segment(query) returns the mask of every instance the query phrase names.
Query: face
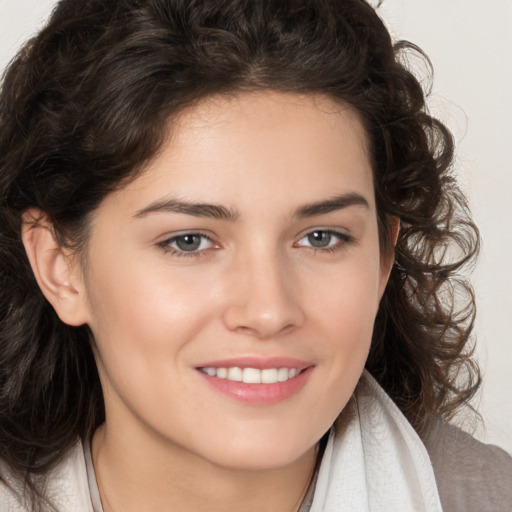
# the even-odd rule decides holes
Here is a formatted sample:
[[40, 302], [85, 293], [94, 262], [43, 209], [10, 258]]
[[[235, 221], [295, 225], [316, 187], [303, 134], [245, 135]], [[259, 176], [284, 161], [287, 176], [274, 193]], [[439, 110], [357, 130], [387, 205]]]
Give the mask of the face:
[[93, 216], [86, 258], [87, 319], [94, 336], [96, 357], [105, 396], [108, 425], [119, 425], [177, 451], [229, 468], [271, 468], [289, 464], [313, 448], [346, 404], [355, 387], [367, 357], [375, 317], [389, 271], [380, 256], [372, 176], [365, 134], [356, 113], [324, 98], [264, 92], [208, 99], [183, 115], [174, 124], [166, 144], [137, 179], [105, 199]]

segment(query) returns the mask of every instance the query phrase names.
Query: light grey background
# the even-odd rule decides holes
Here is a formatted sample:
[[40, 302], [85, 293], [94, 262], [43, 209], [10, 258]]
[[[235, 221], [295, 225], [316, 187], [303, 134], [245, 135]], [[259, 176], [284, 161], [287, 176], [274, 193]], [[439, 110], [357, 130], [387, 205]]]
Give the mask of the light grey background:
[[[422, 47], [434, 63], [435, 71], [434, 91], [430, 103], [431, 110], [452, 128], [458, 143], [458, 171], [460, 180], [468, 196], [483, 238], [483, 247], [478, 267], [471, 277], [476, 290], [479, 310], [476, 332], [478, 338], [477, 351], [484, 375], [484, 386], [476, 403], [485, 420], [485, 425], [477, 430], [477, 437], [498, 444], [512, 452], [512, 325], [508, 323], [512, 318], [512, 40], [512, 0], [386, 0], [379, 11], [395, 37], [408, 39]], [[56, 0], [0, 0], [0, 70], [4, 67], [22, 42], [41, 26]]]

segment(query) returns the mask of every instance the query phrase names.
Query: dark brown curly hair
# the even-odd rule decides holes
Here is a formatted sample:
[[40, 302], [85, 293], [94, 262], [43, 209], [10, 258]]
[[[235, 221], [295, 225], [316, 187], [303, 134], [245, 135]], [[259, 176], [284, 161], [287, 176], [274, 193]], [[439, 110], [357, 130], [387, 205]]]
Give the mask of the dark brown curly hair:
[[401, 226], [394, 267], [377, 316], [371, 348], [366, 366], [421, 434], [432, 416], [450, 417], [475, 394], [480, 379], [469, 341], [475, 310], [473, 293], [460, 270], [475, 257], [479, 243], [478, 233], [452, 173], [453, 140], [445, 126], [427, 113], [424, 91], [406, 64], [405, 54], [422, 52], [408, 42], [395, 43], [371, 5], [360, 0], [61, 0], [44, 29], [23, 47], [5, 73], [0, 96], [0, 457], [27, 485], [32, 498], [43, 497], [31, 475], [43, 474], [63, 457], [78, 437], [87, 439], [104, 420], [104, 404], [87, 328], [64, 325], [39, 290], [21, 242], [22, 213], [32, 206], [43, 210], [53, 224], [58, 241], [79, 251], [87, 241], [88, 217], [108, 194], [134, 177], [160, 147], [169, 124], [179, 112], [209, 95], [259, 90], [322, 94], [356, 108], [370, 140], [382, 251], [392, 251], [388, 218], [399, 217]]

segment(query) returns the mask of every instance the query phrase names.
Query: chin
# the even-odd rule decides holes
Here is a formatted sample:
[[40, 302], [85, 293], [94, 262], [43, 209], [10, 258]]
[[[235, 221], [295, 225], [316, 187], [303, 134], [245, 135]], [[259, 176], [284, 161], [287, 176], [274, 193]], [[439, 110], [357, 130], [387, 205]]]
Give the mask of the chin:
[[303, 457], [315, 457], [311, 453], [316, 451], [317, 442], [305, 444], [301, 443], [292, 444], [288, 443], [283, 443], [283, 439], [273, 439], [272, 441], [264, 444], [240, 444], [230, 443], [229, 448], [225, 446], [221, 448], [214, 453], [205, 454], [205, 459], [214, 465], [220, 467], [227, 469], [241, 471], [263, 471], [278, 470], [296, 462]]

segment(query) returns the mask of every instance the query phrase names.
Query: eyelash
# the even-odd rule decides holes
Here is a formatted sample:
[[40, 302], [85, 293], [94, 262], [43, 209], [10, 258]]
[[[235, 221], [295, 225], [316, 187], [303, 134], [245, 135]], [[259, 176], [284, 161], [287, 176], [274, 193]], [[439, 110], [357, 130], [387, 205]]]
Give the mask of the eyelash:
[[161, 248], [167, 253], [177, 257], [199, 257], [205, 255], [208, 249], [203, 249], [191, 251], [187, 251], [181, 250], [177, 248], [172, 247], [171, 244], [176, 242], [177, 240], [182, 239], [188, 236], [196, 236], [207, 240], [211, 243], [214, 244], [214, 243], [211, 237], [203, 233], [199, 232], [195, 232], [184, 232], [173, 236], [157, 244]]
[[338, 239], [338, 241], [332, 245], [325, 247], [303, 246], [306, 248], [314, 251], [315, 255], [317, 252], [324, 253], [332, 253], [337, 252], [344, 249], [348, 245], [354, 242], [354, 238], [351, 236], [345, 233], [330, 229], [324, 229], [319, 228], [306, 232], [298, 241], [305, 239], [315, 233], [323, 233], [330, 236], [334, 237]]
[[[208, 241], [213, 244], [214, 243], [211, 237], [201, 232], [184, 232], [173, 236], [157, 244], [165, 252], [177, 257], [198, 257], [206, 255], [209, 248], [190, 251], [186, 251], [170, 246], [178, 240], [190, 236], [196, 236]], [[317, 252], [326, 253], [333, 253], [344, 249], [349, 244], [354, 242], [354, 238], [344, 233], [329, 229], [317, 229], [309, 231], [300, 237], [298, 241], [302, 240], [315, 233], [323, 233], [338, 239], [336, 243], [330, 246], [324, 247], [315, 247], [311, 245], [302, 247], [313, 250], [316, 255]], [[301, 247], [297, 241], [293, 247]]]

